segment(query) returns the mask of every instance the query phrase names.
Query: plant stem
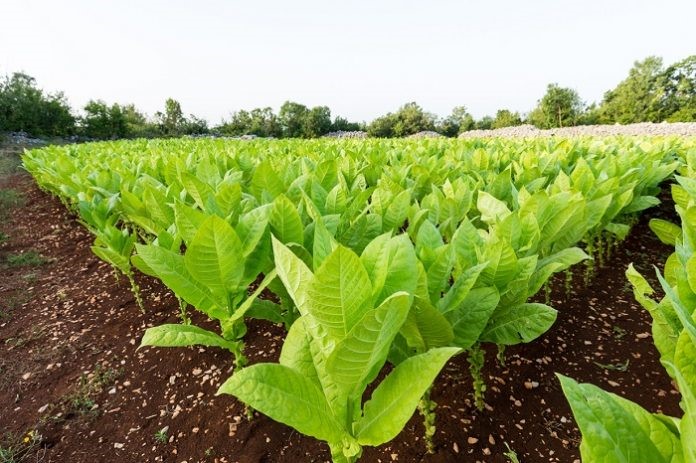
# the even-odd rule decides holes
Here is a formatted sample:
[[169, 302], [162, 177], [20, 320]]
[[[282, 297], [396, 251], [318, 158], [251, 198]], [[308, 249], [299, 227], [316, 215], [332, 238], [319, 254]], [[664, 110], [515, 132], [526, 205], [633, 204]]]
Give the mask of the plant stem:
[[177, 298], [179, 303], [180, 315], [181, 320], [184, 325], [190, 325], [191, 321], [187, 314], [187, 307], [188, 305], [186, 301], [181, 298]]
[[145, 311], [144, 304], [140, 293], [140, 289], [136, 282], [132, 272], [130, 271], [125, 274], [130, 283], [131, 289], [137, 304], [143, 314]]
[[436, 430], [436, 415], [435, 411], [438, 404], [431, 399], [432, 384], [425, 392], [418, 405], [419, 412], [423, 418], [424, 430], [424, 440], [427, 454], [434, 454], [434, 445], [433, 440]]
[[482, 370], [485, 363], [485, 352], [481, 349], [480, 344], [477, 343], [469, 349], [468, 362], [470, 367], [469, 370], [473, 380], [474, 398], [476, 408], [480, 411], [482, 411], [484, 407], [484, 402], [486, 387], [485, 382], [482, 376]]
[[573, 277], [573, 273], [571, 268], [565, 270], [565, 295], [566, 301], [570, 296], [572, 291]]

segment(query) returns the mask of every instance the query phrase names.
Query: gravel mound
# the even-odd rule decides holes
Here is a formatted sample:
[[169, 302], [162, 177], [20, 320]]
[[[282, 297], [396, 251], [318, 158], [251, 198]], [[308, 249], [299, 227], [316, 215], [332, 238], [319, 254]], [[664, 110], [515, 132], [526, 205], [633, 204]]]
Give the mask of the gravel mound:
[[[27, 145], [42, 145], [46, 143], [44, 140], [30, 136], [27, 132], [10, 132], [6, 134], [7, 142], [14, 144]], [[2, 138], [2, 134], [0, 134], [0, 138]]]
[[422, 131], [417, 133], [407, 136], [407, 138], [440, 138], [444, 136], [442, 134], [432, 131]]
[[330, 132], [324, 135], [324, 137], [329, 138], [346, 138], [363, 139], [368, 137], [367, 132], [363, 131], [336, 131], [334, 132]]
[[533, 137], [556, 136], [561, 137], [594, 136], [635, 135], [661, 135], [696, 136], [696, 123], [692, 122], [660, 123], [646, 123], [603, 125], [592, 125], [569, 127], [541, 130], [531, 125], [525, 125], [489, 130], [474, 130], [461, 133], [458, 138], [514, 137]]

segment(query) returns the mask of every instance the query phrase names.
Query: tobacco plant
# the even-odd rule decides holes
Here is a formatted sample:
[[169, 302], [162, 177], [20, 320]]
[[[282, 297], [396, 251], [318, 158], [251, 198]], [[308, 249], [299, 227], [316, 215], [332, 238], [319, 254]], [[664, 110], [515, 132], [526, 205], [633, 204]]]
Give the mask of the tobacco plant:
[[584, 461], [655, 463], [696, 462], [696, 339], [696, 263], [696, 226], [692, 220], [696, 211], [696, 179], [677, 176], [678, 185], [674, 185], [672, 189], [677, 211], [682, 219], [682, 229], [663, 220], [651, 221], [651, 227], [664, 243], [675, 245], [675, 251], [666, 262], [664, 278], [658, 270], [657, 275], [665, 295], [659, 302], [651, 298], [654, 292], [647, 281], [631, 265], [626, 273], [634, 289], [634, 297], [653, 317], [652, 333], [655, 344], [660, 354], [660, 359], [667, 372], [677, 385], [682, 397], [680, 404], [685, 415], [680, 418], [651, 413], [633, 402], [589, 384], [580, 384], [569, 378], [559, 375], [562, 386], [583, 435], [580, 450]]
[[194, 345], [215, 346], [227, 349], [234, 354], [237, 367], [247, 364], [244, 355], [242, 338], [246, 332], [244, 317], [259, 295], [275, 277], [275, 271], [269, 271], [250, 296], [246, 290], [264, 268], [264, 261], [250, 258], [265, 234], [263, 229], [246, 230], [247, 234], [240, 234], [224, 220], [216, 216], [209, 216], [201, 225], [187, 244], [186, 253], [182, 255], [158, 244], [136, 245], [137, 254], [134, 258], [135, 265], [144, 273], [157, 277], [181, 299], [220, 324], [220, 335], [193, 325], [167, 324], [147, 329], [142, 339], [141, 346], [177, 347]]
[[362, 401], [366, 387], [376, 380], [387, 358], [392, 342], [407, 319], [413, 296], [403, 291], [394, 291], [400, 282], [390, 278], [391, 272], [404, 273], [409, 270], [396, 264], [389, 265], [377, 255], [362, 259], [349, 249], [337, 244], [314, 273], [288, 248], [274, 238], [273, 247], [278, 275], [302, 315], [292, 326], [285, 341], [278, 364], [257, 364], [237, 372], [220, 387], [219, 393], [232, 394], [255, 409], [308, 435], [328, 443], [334, 462], [354, 462], [361, 456], [363, 446], [378, 446], [393, 439], [402, 429], [417, 407], [420, 399], [450, 357], [460, 351], [456, 348], [438, 348], [409, 358], [392, 369], [376, 387], [367, 401]]

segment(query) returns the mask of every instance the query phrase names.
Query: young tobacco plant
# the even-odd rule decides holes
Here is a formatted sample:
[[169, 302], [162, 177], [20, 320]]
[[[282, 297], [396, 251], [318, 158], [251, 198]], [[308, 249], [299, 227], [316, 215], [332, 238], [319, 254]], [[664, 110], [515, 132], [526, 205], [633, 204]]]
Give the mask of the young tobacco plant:
[[634, 297], [653, 317], [652, 332], [655, 345], [660, 354], [661, 362], [677, 386], [682, 397], [680, 405], [684, 413], [680, 419], [650, 412], [636, 404], [590, 384], [580, 384], [560, 374], [559, 379], [583, 436], [580, 449], [584, 461], [659, 463], [696, 462], [696, 323], [694, 319], [696, 312], [696, 228], [692, 219], [696, 213], [696, 179], [677, 176], [678, 185], [673, 185], [672, 191], [677, 210], [682, 220], [682, 228], [660, 219], [651, 221], [651, 227], [662, 241], [675, 246], [675, 251], [666, 262], [663, 277], [658, 270], [657, 275], [665, 295], [660, 302], [649, 297], [655, 293], [645, 278], [631, 265], [625, 274], [634, 287]]
[[178, 347], [194, 345], [215, 346], [227, 349], [234, 354], [237, 367], [246, 365], [241, 337], [247, 332], [243, 317], [253, 305], [257, 297], [275, 277], [275, 270], [269, 272], [251, 295], [247, 296], [247, 288], [259, 275], [263, 260], [250, 258], [264, 234], [265, 227], [241, 236], [223, 219], [217, 216], [209, 216], [201, 225], [188, 243], [185, 256], [157, 244], [136, 245], [137, 254], [133, 259], [135, 265], [144, 273], [157, 277], [181, 299], [220, 323], [221, 335], [190, 324], [167, 324], [147, 329], [140, 346]]
[[[283, 345], [279, 364], [257, 364], [237, 372], [220, 387], [218, 393], [232, 394], [255, 409], [308, 435], [327, 442], [334, 461], [344, 463], [355, 462], [361, 455], [363, 446], [377, 446], [389, 441], [399, 433], [414, 412], [421, 398], [449, 358], [459, 352], [458, 348], [442, 347], [411, 357], [396, 366], [374, 390], [370, 399], [364, 402], [362, 398], [367, 386], [375, 381], [387, 358], [392, 343], [408, 316], [413, 297], [404, 291], [390, 292], [391, 286], [385, 284], [392, 270], [398, 273], [408, 269], [398, 269], [375, 256], [371, 259], [362, 259], [345, 247], [337, 244], [314, 273], [288, 248], [274, 238], [273, 247], [278, 275], [302, 315], [292, 326]], [[378, 269], [370, 268], [370, 262], [377, 262]]]

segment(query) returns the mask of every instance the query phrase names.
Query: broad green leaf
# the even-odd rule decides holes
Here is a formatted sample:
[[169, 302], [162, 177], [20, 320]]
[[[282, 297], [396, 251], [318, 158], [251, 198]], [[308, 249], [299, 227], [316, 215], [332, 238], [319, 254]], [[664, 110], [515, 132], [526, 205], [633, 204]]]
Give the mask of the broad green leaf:
[[318, 375], [314, 362], [310, 346], [312, 339], [305, 327], [305, 317], [301, 317], [291, 326], [283, 343], [279, 363], [293, 369], [313, 381], [319, 386], [321, 384]]
[[247, 312], [253, 306], [254, 302], [275, 278], [278, 275], [275, 269], [266, 275], [256, 288], [251, 295], [249, 295], [245, 301], [235, 309], [233, 314], [229, 317], [228, 322], [233, 322], [237, 320], [243, 319]]
[[205, 210], [208, 202], [208, 198], [214, 195], [214, 192], [210, 185], [205, 183], [193, 175], [185, 172], [183, 172], [180, 177], [181, 182], [188, 193], [194, 200], [196, 204], [200, 209]]
[[394, 338], [403, 324], [409, 312], [410, 302], [408, 293], [397, 293], [385, 300], [378, 308], [368, 311], [343, 341], [338, 344], [327, 361], [327, 371], [344, 390], [349, 391], [348, 395], [359, 397], [366, 386], [375, 379], [386, 359], [390, 347]]
[[347, 433], [340, 423], [335, 419], [325, 397], [313, 381], [294, 369], [278, 364], [256, 364], [238, 371], [219, 388], [218, 394], [230, 394], [273, 419], [292, 427], [303, 434], [332, 443], [341, 442]]
[[477, 342], [488, 323], [498, 304], [500, 297], [498, 290], [494, 287], [482, 287], [472, 289], [462, 303], [453, 310], [448, 312], [446, 315], [452, 327], [454, 335], [453, 344], [464, 349], [468, 349]]
[[130, 269], [129, 258], [131, 256], [125, 256], [107, 247], [91, 246], [91, 249], [94, 254], [102, 260], [114, 266], [124, 273]]
[[240, 216], [239, 221], [235, 229], [241, 242], [242, 251], [244, 256], [249, 256], [256, 248], [260, 241], [264, 238], [268, 222], [268, 213], [269, 211], [267, 206], [263, 206], [254, 209]]
[[660, 353], [662, 362], [672, 362], [676, 348], [676, 342], [682, 326], [676, 314], [667, 300], [663, 300], [660, 304], [647, 296], [654, 294], [654, 291], [647, 281], [637, 271], [631, 263], [626, 272], [626, 276], [632, 285], [634, 297], [650, 314], [653, 320], [652, 327], [652, 332], [655, 345]]
[[511, 213], [506, 204], [485, 191], [478, 191], [477, 208], [481, 214], [481, 220], [490, 225], [495, 223], [505, 218]]
[[536, 303], [527, 303], [512, 307], [500, 307], [493, 314], [485, 330], [481, 335], [481, 341], [499, 344], [510, 345], [530, 342], [546, 332], [556, 320], [557, 311], [547, 305]]
[[283, 317], [281, 306], [271, 301], [257, 298], [252, 302], [250, 307], [246, 312], [246, 317], [257, 319], [266, 320], [276, 324], [282, 323], [285, 321]]
[[335, 339], [343, 339], [353, 328], [363, 316], [366, 308], [371, 303], [372, 289], [368, 275], [358, 256], [350, 250], [339, 245], [326, 259], [307, 286], [306, 306], [308, 311], [324, 326]]
[[461, 350], [457, 348], [445, 348], [434, 349], [410, 358], [401, 363], [381, 382], [363, 408], [363, 415], [354, 425], [355, 434], [360, 444], [376, 446], [391, 440], [401, 431], [414, 412], [421, 397], [434, 381], [436, 377], [447, 361]]
[[620, 240], [624, 240], [630, 231], [629, 225], [617, 223], [609, 223], [603, 228], [607, 231], [615, 235]]
[[216, 193], [215, 194], [215, 199], [219, 207], [228, 215], [230, 214], [238, 208], [240, 204], [242, 196], [242, 191], [240, 183], [234, 183], [226, 182], [219, 185]]
[[175, 217], [175, 221], [177, 232], [186, 243], [190, 243], [193, 239], [196, 233], [205, 221], [207, 217], [206, 214], [195, 208], [178, 201], [174, 205]]
[[411, 196], [410, 192], [408, 190], [404, 190], [395, 197], [388, 206], [383, 218], [383, 224], [384, 230], [398, 230], [398, 228], [402, 226], [408, 215], [408, 208], [410, 204]]
[[191, 242], [184, 257], [186, 267], [190, 274], [200, 283], [204, 285], [221, 300], [227, 300], [229, 292], [238, 291], [244, 274], [244, 257], [242, 249], [242, 244], [233, 228], [223, 219], [216, 216], [210, 216], [201, 226]]
[[668, 365], [668, 370], [671, 370], [672, 375], [677, 382], [678, 388], [682, 395], [681, 407], [684, 411], [684, 415], [679, 426], [685, 454], [685, 461], [696, 461], [696, 362], [693, 361], [696, 357], [696, 344], [691, 336], [684, 330], [679, 337], [673, 365]]
[[472, 287], [473, 287], [480, 275], [487, 265], [487, 263], [483, 263], [470, 268], [469, 268], [460, 276], [456, 279], [450, 288], [446, 293], [443, 298], [438, 301], [437, 306], [443, 314], [459, 308], [464, 300], [466, 299]]
[[[661, 441], [664, 446], [676, 438], [662, 422], [652, 417], [646, 412], [639, 413], [639, 407], [628, 410], [618, 401], [618, 397], [590, 384], [579, 384], [569, 378], [558, 375], [565, 394], [570, 404], [583, 436], [581, 452], [584, 461], [600, 461], [610, 463], [671, 463], [671, 456], [662, 454], [651, 438]], [[646, 426], [642, 426], [633, 414], [638, 413]]]
[[442, 313], [432, 305], [427, 298], [416, 297], [406, 322], [403, 326], [401, 333], [406, 339], [409, 346], [413, 347], [422, 352], [431, 348], [450, 345], [454, 336], [451, 325]]
[[551, 263], [556, 263], [561, 265], [559, 270], [564, 270], [590, 257], [581, 249], [577, 247], [573, 247], [571, 248], [567, 248], [561, 251], [555, 253], [538, 261], [537, 268], [541, 268]]
[[391, 238], [388, 234], [384, 234], [371, 241], [362, 253], [360, 258], [371, 280], [373, 289], [373, 304], [378, 305], [390, 295], [400, 291], [404, 291], [410, 294], [414, 293], [417, 282], [418, 274], [414, 270], [417, 265], [417, 258], [413, 247], [407, 235], [401, 235]]
[[274, 237], [272, 237], [272, 243], [275, 263], [278, 276], [298, 309], [304, 315], [307, 309], [305, 303], [307, 295], [307, 286], [313, 278], [312, 273], [305, 263], [288, 248]]
[[193, 325], [171, 324], [166, 324], [147, 329], [141, 341], [141, 347], [146, 346], [169, 347], [183, 347], [197, 345], [212, 347], [219, 347], [234, 351], [237, 347], [237, 343], [233, 341], [229, 341], [212, 332]]
[[304, 244], [304, 227], [300, 216], [296, 208], [293, 204], [286, 196], [281, 194], [274, 200], [271, 211], [269, 221], [274, 235], [282, 242], [286, 244], [295, 243], [302, 245]]
[[195, 280], [188, 271], [184, 263], [184, 256], [157, 246], [136, 244], [137, 255], [158, 278], [178, 296], [196, 308], [214, 318], [220, 319], [226, 317], [227, 311], [223, 308], [219, 307], [212, 294], [205, 286]]
[[454, 250], [450, 245], [445, 245], [440, 247], [435, 250], [435, 258], [426, 271], [427, 277], [427, 282], [430, 299], [432, 301], [437, 301], [441, 298], [442, 293], [449, 284], [455, 261]]
[[444, 244], [442, 237], [436, 226], [428, 220], [424, 220], [419, 229], [416, 240], [416, 248], [419, 254], [421, 249], [424, 248], [434, 250], [438, 248]]
[[324, 261], [331, 253], [337, 245], [336, 241], [324, 224], [322, 220], [314, 222], [313, 251], [312, 249], [313, 265], [313, 269], [318, 269]]
[[622, 214], [627, 214], [636, 213], [655, 206], [660, 204], [660, 200], [653, 196], [638, 196], [633, 199], [631, 203], [622, 210]]
[[682, 233], [682, 229], [678, 226], [672, 223], [662, 219], [651, 219], [649, 223], [649, 227], [662, 242], [667, 245], [674, 246]]

